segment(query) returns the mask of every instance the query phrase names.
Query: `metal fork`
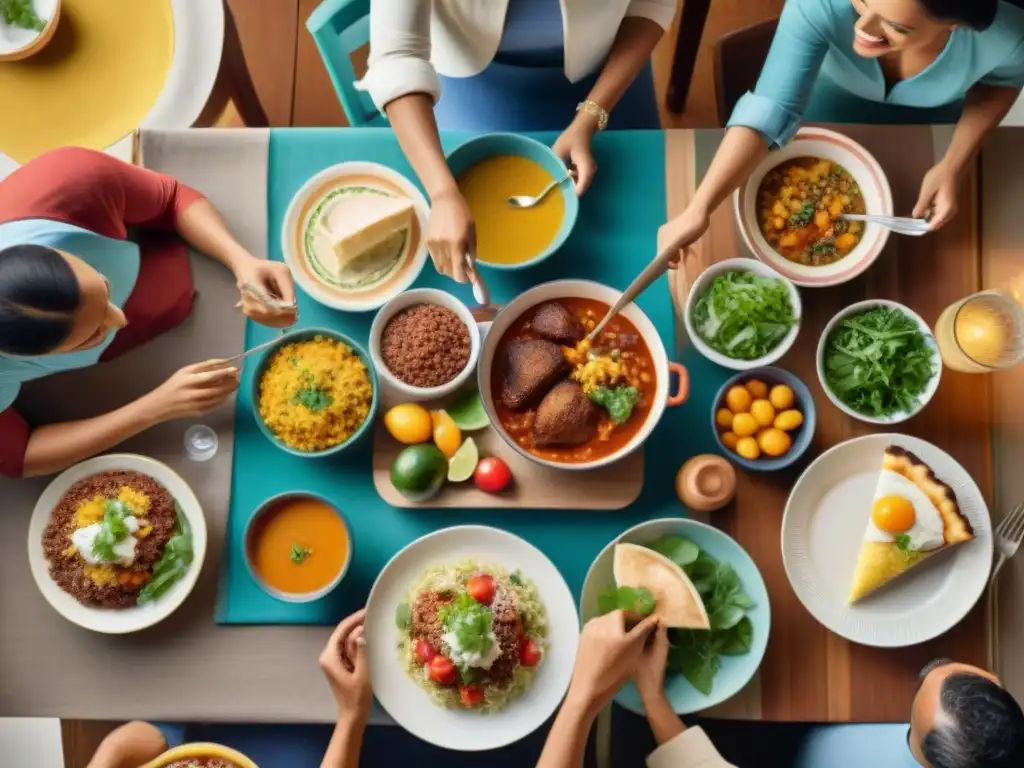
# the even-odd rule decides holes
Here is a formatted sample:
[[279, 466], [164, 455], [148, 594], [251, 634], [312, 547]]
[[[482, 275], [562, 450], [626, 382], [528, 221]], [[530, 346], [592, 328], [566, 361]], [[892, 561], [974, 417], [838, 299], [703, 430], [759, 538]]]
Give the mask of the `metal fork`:
[[1016, 554], [1024, 538], [1024, 502], [1017, 505], [998, 525], [995, 532], [995, 541], [999, 554], [990, 578], [990, 584], [995, 582], [1001, 568], [1007, 560]]

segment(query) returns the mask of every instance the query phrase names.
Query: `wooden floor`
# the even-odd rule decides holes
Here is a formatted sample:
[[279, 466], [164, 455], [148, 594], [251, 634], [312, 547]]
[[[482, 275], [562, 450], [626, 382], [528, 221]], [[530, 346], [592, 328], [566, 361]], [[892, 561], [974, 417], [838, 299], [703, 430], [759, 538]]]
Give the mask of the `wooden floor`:
[[[321, 0], [227, 0], [244, 57], [244, 75], [251, 79], [257, 103], [232, 94], [232, 87], [222, 82], [217, 98], [212, 100], [203, 123], [229, 127], [246, 125], [242, 116], [261, 109], [271, 126], [342, 126], [346, 124], [343, 112], [312, 40], [305, 28], [305, 20]], [[702, 43], [685, 113], [673, 115], [662, 109], [662, 125], [673, 128], [717, 126], [713, 66], [714, 41], [726, 33], [778, 15], [784, 0], [714, 0]], [[116, 724], [91, 721], [63, 721], [62, 725], [66, 768], [85, 768], [99, 742]], [[654, 52], [654, 71], [660, 104], [664, 103], [675, 44], [676, 31], [674, 27]], [[230, 38], [226, 45], [226, 53], [232, 43]]]

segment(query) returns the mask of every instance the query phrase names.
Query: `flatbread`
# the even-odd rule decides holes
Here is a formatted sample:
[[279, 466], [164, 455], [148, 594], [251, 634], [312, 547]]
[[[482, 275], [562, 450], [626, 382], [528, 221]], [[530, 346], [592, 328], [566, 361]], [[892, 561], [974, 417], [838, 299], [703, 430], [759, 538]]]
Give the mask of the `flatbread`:
[[647, 588], [655, 597], [655, 613], [663, 624], [669, 627], [706, 630], [710, 628], [709, 618], [701, 596], [683, 570], [670, 559], [653, 550], [643, 546], [623, 543], [615, 546], [613, 568], [615, 581], [619, 587]]

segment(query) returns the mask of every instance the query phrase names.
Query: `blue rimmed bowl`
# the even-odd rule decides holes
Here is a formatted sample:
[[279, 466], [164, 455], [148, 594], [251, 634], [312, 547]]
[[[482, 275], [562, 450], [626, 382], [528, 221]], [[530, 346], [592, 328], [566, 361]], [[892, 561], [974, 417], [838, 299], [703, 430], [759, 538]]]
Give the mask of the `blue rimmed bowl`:
[[[745, 469], [760, 472], [770, 472], [784, 469], [794, 464], [805, 453], [812, 442], [816, 425], [816, 409], [810, 390], [798, 377], [783, 368], [772, 366], [764, 366], [739, 373], [729, 378], [716, 394], [711, 410], [711, 424], [715, 439], [722, 454], [735, 464]], [[789, 433], [792, 443], [789, 451], [781, 457], [770, 457], [763, 455], [755, 460], [746, 459], [724, 444], [721, 437], [723, 431], [717, 426], [716, 415], [718, 410], [725, 407], [726, 394], [732, 386], [744, 384], [753, 379], [762, 380], [770, 389], [776, 385], [786, 385], [794, 392], [794, 407], [803, 414], [803, 422], [799, 428]]]
[[[307, 458], [320, 458], [338, 454], [358, 443], [362, 437], [369, 433], [378, 409], [380, 396], [380, 387], [377, 372], [370, 357], [364, 348], [347, 335], [325, 328], [307, 328], [291, 331], [283, 335], [261, 353], [253, 376], [251, 388], [251, 399], [254, 418], [261, 431], [269, 440], [282, 450], [292, 455]], [[356, 431], [345, 441], [329, 448], [319, 451], [303, 451], [288, 445], [278, 438], [264, 422], [259, 412], [260, 384], [273, 357], [281, 348], [287, 345], [312, 340], [317, 337], [321, 337], [345, 344], [361, 359], [365, 366], [369, 376], [372, 393], [372, 399], [367, 417]]]
[[[492, 133], [473, 138], [460, 145], [448, 154], [446, 159], [451, 172], [456, 178], [467, 169], [485, 159], [496, 156], [521, 156], [538, 164], [556, 180], [561, 179], [567, 174], [567, 168], [548, 146], [532, 138], [512, 133]], [[494, 269], [509, 270], [519, 270], [533, 266], [547, 259], [563, 245], [574, 227], [578, 216], [579, 203], [574, 184], [566, 180], [548, 194], [561, 194], [564, 202], [564, 214], [561, 226], [551, 243], [541, 252], [529, 260], [513, 264], [501, 264], [479, 260], [481, 266]]]

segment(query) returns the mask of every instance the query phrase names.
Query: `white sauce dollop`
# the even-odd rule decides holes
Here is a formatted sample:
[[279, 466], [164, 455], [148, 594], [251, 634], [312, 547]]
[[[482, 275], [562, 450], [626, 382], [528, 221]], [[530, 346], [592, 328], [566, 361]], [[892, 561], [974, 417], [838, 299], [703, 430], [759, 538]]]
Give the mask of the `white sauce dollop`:
[[451, 631], [444, 633], [442, 638], [450, 652], [449, 657], [454, 664], [463, 669], [470, 667], [488, 670], [501, 655], [501, 649], [493, 630], [486, 635], [490, 642], [489, 651], [483, 654], [472, 651], [464, 650], [458, 643], [458, 638], [455, 632]]
[[[94, 548], [94, 543], [102, 528], [101, 523], [94, 523], [74, 531], [71, 536], [71, 540], [81, 556], [89, 563], [96, 565], [110, 563], [97, 555]], [[134, 562], [137, 543], [137, 538], [133, 534], [139, 530], [139, 522], [133, 515], [127, 515], [124, 521], [130, 533], [127, 537], [114, 545], [113, 549], [118, 558], [113, 563], [123, 566], [129, 566]]]

